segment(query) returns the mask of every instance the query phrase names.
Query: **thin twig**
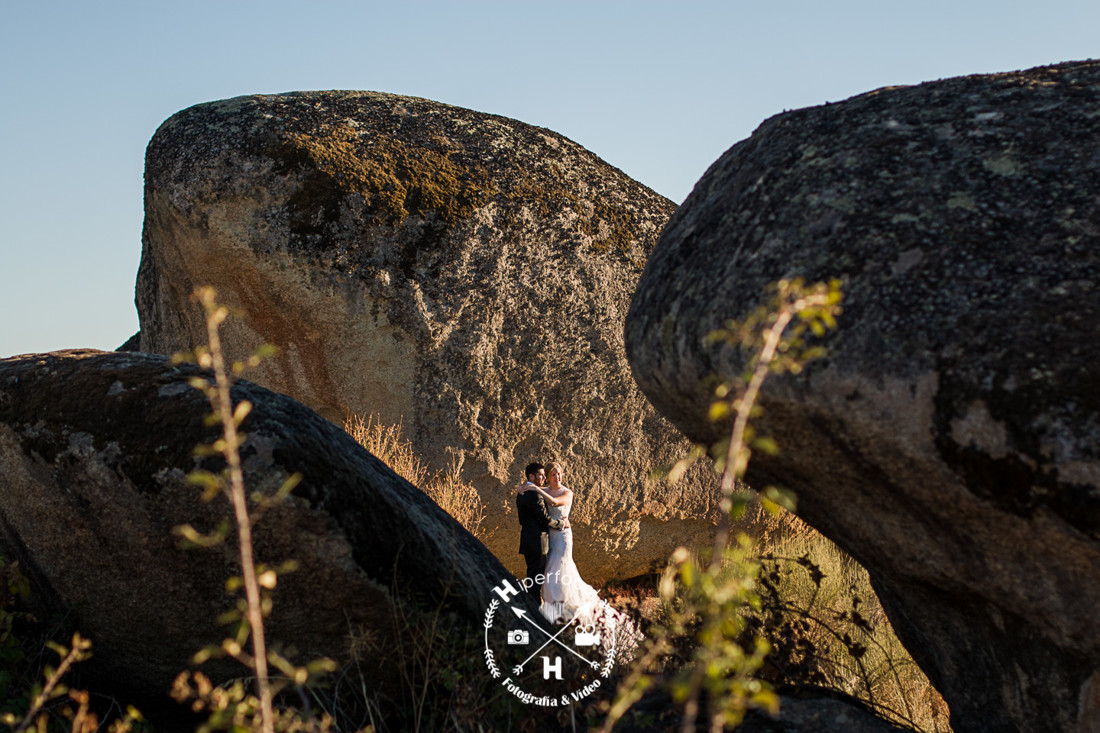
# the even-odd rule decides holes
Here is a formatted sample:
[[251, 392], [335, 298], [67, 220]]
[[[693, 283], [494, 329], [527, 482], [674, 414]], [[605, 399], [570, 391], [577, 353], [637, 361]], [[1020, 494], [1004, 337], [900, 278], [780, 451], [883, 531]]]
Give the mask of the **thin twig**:
[[228, 466], [230, 482], [229, 497], [233, 506], [238, 531], [239, 549], [253, 652], [252, 665], [256, 674], [256, 687], [261, 706], [261, 723], [263, 733], [274, 733], [274, 718], [271, 688], [268, 669], [261, 595], [254, 562], [252, 535], [239, 451], [237, 424], [231, 397], [230, 384], [225, 368], [218, 329], [226, 314], [226, 309], [215, 306], [213, 289], [205, 289], [199, 294], [206, 311], [211, 364], [215, 374], [217, 403], [216, 408], [223, 427], [223, 454]]

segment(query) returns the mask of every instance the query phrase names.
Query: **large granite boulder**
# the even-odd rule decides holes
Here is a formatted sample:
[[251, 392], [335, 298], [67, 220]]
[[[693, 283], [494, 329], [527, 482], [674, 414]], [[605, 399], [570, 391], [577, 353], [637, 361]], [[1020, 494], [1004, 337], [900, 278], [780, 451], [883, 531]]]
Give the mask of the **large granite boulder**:
[[578, 498], [574, 510], [577, 562], [591, 582], [631, 576], [664, 564], [673, 547], [705, 538], [712, 532], [715, 481], [703, 470], [678, 487], [645, 484], [650, 469], [677, 457], [687, 443], [647, 402], [632, 379], [623, 348], [622, 325], [632, 292], [657, 234], [676, 207], [571, 141], [546, 129], [421, 99], [366, 92], [307, 92], [238, 98], [185, 109], [162, 124], [147, 149], [143, 256], [137, 282], [141, 351], [169, 354], [191, 348], [205, 338], [200, 312], [189, 300], [195, 285], [211, 285], [240, 315], [225, 327], [229, 352], [238, 359], [266, 341], [280, 347], [279, 355], [252, 375], [259, 384], [294, 397], [337, 423], [350, 413], [402, 424], [415, 449], [437, 470], [457, 460], [463, 477], [478, 489], [487, 514], [479, 536], [514, 571], [522, 570], [512, 490], [530, 461], [559, 459]]
[[[205, 644], [218, 643], [228, 632], [214, 621], [235, 602], [222, 588], [230, 575], [239, 574], [235, 536], [214, 549], [181, 549], [172, 528], [187, 524], [208, 532], [233, 514], [223, 497], [206, 504], [185, 475], [201, 464], [192, 452], [198, 443], [212, 443], [220, 428], [203, 425], [210, 404], [187, 380], [201, 371], [193, 365], [173, 366], [161, 356], [81, 351], [0, 359], [0, 544], [33, 580], [35, 600], [48, 612], [66, 611], [77, 629], [93, 640], [96, 676], [142, 700], [164, 700], [174, 677]], [[301, 568], [278, 579], [267, 637], [278, 648], [296, 647], [296, 662], [326, 656], [348, 665], [353, 641], [374, 640], [357, 662], [366, 680], [378, 682], [394, 674], [389, 642], [400, 629], [394, 615], [393, 598], [451, 611], [478, 635], [491, 587], [510, 575], [482, 545], [417, 489], [402, 480], [337, 427], [291, 399], [244, 381], [233, 387], [234, 400], [249, 399], [255, 407], [242, 426], [248, 437], [242, 452], [248, 490], [274, 491], [290, 473], [301, 472], [303, 480], [286, 501], [267, 512], [254, 528], [257, 560], [273, 566], [294, 559]], [[239, 676], [240, 666], [222, 670]]]
[[798, 491], [800, 515], [868, 567], [896, 631], [949, 703], [956, 731], [1074, 731], [1100, 720], [1100, 258], [1100, 62], [1086, 62], [874, 91], [840, 103], [785, 113], [769, 119], [715, 162], [668, 225], [646, 268], [625, 325], [628, 355], [639, 384], [657, 407], [695, 440], [711, 441], [725, 432], [706, 418], [710, 395], [700, 380], [713, 372], [731, 378], [743, 369], [738, 353], [705, 345], [706, 333], [761, 304], [767, 283], [795, 275], [814, 281], [842, 278], [846, 297], [838, 331], [828, 338], [829, 357], [797, 376], [772, 379], [764, 389], [760, 429], [779, 440], [779, 456], [754, 455], [749, 483], [778, 482]]

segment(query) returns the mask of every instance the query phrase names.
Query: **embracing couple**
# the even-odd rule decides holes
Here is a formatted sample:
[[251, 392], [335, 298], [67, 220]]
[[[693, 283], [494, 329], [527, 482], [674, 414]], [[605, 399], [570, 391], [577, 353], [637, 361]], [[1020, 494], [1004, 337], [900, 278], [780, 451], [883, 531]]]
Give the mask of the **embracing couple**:
[[533, 462], [525, 468], [526, 482], [517, 487], [516, 501], [521, 530], [519, 551], [526, 559], [527, 573], [523, 586], [536, 602], [540, 602], [540, 611], [551, 622], [562, 623], [593, 614], [600, 601], [596, 590], [581, 579], [572, 555], [573, 542], [569, 515], [574, 493], [562, 483], [563, 471], [559, 463], [551, 463], [547, 466]]

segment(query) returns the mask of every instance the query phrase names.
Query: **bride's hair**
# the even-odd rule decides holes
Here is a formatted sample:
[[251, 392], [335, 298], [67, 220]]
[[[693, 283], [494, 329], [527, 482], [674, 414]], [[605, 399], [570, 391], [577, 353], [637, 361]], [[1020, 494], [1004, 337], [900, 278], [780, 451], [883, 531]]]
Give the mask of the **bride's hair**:
[[546, 465], [546, 469], [548, 469], [548, 474], [550, 470], [555, 468], [559, 470], [564, 475], [564, 470], [561, 464], [557, 462], [552, 462]]

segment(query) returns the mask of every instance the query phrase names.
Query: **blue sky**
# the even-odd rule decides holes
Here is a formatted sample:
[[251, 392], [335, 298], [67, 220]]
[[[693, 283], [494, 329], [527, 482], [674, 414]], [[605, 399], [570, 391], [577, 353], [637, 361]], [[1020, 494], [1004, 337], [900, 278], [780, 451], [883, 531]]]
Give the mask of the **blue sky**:
[[1100, 57], [1100, 2], [927, 1], [819, 2], [766, 1], [680, 2], [308, 2], [65, 2], [0, 0], [0, 356], [75, 347], [114, 349], [138, 329], [133, 293], [140, 252], [144, 148], [162, 120], [193, 104], [245, 94], [314, 89], [364, 89], [412, 95], [515, 118], [559, 131], [675, 202], [683, 201], [700, 175], [720, 154], [776, 112], [843, 99], [882, 86]]

